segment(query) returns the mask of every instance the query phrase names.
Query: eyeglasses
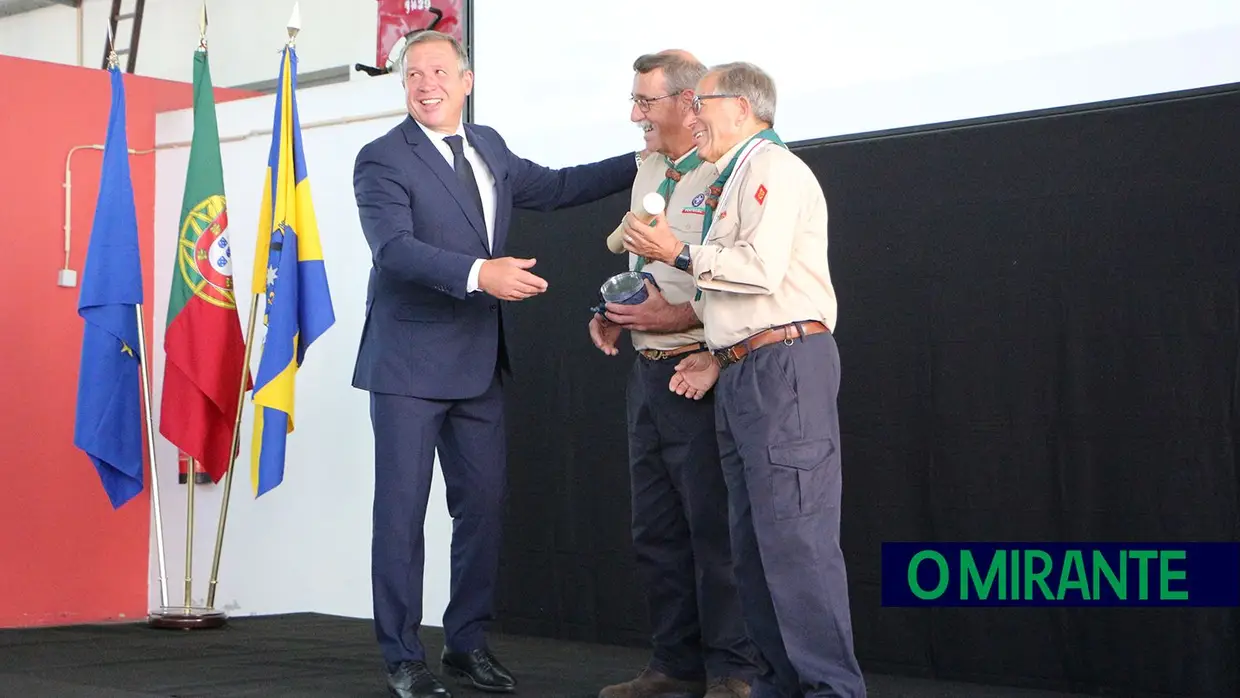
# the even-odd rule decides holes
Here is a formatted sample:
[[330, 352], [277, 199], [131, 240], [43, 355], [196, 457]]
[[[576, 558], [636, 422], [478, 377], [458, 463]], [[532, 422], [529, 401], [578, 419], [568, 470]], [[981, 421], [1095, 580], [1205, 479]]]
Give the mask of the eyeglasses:
[[657, 101], [678, 96], [682, 92], [677, 92], [655, 97], [642, 97], [632, 96], [631, 99], [642, 113], [648, 113], [651, 107], [651, 103]]
[[707, 94], [705, 95], [695, 95], [692, 102], [692, 109], [695, 114], [700, 114], [702, 107], [702, 100], [711, 99], [738, 98], [742, 98], [742, 95], [734, 94]]

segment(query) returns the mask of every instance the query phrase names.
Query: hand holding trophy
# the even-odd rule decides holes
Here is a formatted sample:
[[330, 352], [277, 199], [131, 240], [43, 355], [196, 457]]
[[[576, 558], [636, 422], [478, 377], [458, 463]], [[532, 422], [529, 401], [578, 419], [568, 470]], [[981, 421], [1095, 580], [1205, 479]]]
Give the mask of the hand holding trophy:
[[[628, 305], [636, 305], [645, 301], [649, 295], [645, 280], [649, 280], [657, 290], [658, 285], [650, 273], [638, 271], [627, 271], [615, 275], [606, 280], [600, 288], [598, 304], [590, 309], [594, 314], [603, 315], [606, 310], [606, 304], [613, 303]], [[663, 212], [665, 203], [659, 194], [652, 192], [642, 198], [642, 212], [632, 212], [633, 215], [648, 223]], [[607, 243], [608, 249], [614, 253], [621, 254], [625, 253], [624, 238], [624, 221], [608, 236]]]

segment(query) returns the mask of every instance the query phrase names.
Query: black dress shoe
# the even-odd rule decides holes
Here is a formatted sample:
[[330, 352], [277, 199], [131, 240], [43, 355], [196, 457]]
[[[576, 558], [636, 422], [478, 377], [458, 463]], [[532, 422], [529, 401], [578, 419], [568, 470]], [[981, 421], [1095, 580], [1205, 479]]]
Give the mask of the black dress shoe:
[[451, 694], [430, 671], [425, 662], [402, 662], [397, 668], [388, 675], [389, 695], [393, 698], [452, 698]]
[[508, 693], [515, 691], [516, 683], [512, 675], [495, 657], [489, 650], [479, 649], [463, 653], [449, 652], [445, 649], [441, 657], [442, 667], [445, 674], [482, 691]]

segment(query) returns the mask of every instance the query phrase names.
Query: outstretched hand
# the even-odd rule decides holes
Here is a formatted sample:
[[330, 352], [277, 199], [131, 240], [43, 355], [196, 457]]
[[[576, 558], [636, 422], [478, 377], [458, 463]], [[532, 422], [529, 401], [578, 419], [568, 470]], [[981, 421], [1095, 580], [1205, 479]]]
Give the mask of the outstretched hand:
[[688, 356], [677, 364], [669, 385], [669, 390], [687, 398], [699, 400], [713, 387], [719, 377], [720, 367], [710, 352], [699, 352]]
[[511, 257], [504, 257], [484, 261], [479, 271], [478, 280], [479, 289], [501, 300], [518, 301], [545, 292], [548, 286], [545, 280], [528, 271], [535, 265], [537, 259], [523, 259]]

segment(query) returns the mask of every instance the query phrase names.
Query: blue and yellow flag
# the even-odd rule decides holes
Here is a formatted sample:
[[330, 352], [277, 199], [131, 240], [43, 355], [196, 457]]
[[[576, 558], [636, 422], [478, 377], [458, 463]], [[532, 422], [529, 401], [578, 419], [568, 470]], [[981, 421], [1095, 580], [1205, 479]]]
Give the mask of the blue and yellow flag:
[[297, 58], [293, 46], [285, 46], [275, 107], [274, 125], [258, 233], [252, 283], [252, 296], [263, 290], [265, 298], [264, 322], [267, 331], [253, 391], [255, 410], [251, 460], [251, 479], [256, 498], [277, 486], [284, 480], [286, 436], [294, 430], [294, 399], [296, 375], [311, 344], [334, 324], [334, 315], [304, 157], [295, 95]]
[[75, 419], [74, 444], [90, 456], [113, 508], [119, 508], [142, 491], [144, 465], [137, 309], [143, 302], [142, 269], [126, 132], [126, 109], [123, 79], [118, 67], [109, 69], [112, 95], [98, 195], [83, 274], [78, 309], [84, 323]]

